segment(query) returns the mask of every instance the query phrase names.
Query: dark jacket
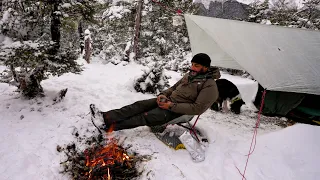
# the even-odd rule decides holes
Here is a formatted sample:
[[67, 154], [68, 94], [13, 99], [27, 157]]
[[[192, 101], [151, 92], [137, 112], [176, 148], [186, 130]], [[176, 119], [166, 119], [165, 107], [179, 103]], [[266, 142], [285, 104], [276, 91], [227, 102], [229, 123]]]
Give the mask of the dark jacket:
[[217, 86], [215, 80], [220, 78], [220, 73], [218, 67], [210, 67], [207, 73], [198, 75], [194, 77], [190, 76], [187, 74], [181, 79], [173, 86], [166, 90], [160, 93], [167, 97], [173, 102], [173, 106], [170, 110], [177, 113], [191, 115], [200, 115], [210, 107], [217, 99], [219, 95]]

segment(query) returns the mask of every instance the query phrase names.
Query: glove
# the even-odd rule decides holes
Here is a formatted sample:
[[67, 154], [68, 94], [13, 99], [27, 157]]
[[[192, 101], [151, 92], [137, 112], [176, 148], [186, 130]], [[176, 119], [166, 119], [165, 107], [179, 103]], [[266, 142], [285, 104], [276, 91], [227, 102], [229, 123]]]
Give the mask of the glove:
[[171, 101], [167, 101], [165, 102], [161, 102], [158, 104], [160, 108], [168, 110], [169, 109], [173, 106], [173, 103]]

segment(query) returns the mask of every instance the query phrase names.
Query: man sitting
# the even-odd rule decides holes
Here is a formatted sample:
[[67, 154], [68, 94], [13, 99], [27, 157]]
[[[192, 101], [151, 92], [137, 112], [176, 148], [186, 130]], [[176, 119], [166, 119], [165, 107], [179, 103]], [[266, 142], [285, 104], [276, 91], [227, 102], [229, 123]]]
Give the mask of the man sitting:
[[174, 85], [168, 89], [162, 92], [155, 98], [139, 101], [121, 108], [112, 110], [105, 112], [98, 112], [92, 103], [90, 106], [93, 117], [97, 114], [102, 115], [106, 129], [110, 128], [112, 124], [113, 126], [112, 130], [117, 131], [117, 130], [128, 129], [146, 125], [149, 126], [157, 126], [162, 125], [170, 121], [183, 115], [199, 115], [206, 111], [218, 98], [218, 91], [215, 79], [220, 78], [220, 73], [218, 67], [210, 67], [211, 59], [207, 54], [199, 53], [194, 56], [191, 61], [192, 65], [189, 73], [187, 74]]

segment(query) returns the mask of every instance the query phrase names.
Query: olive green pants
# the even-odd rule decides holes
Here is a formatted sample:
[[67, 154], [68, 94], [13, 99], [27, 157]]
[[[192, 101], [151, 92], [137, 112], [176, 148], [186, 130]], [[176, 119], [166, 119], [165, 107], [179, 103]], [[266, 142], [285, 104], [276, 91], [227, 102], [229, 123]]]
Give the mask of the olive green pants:
[[105, 112], [102, 112], [103, 117], [107, 129], [114, 123], [114, 129], [115, 131], [124, 129], [128, 129], [146, 125], [149, 126], [156, 126], [164, 124], [183, 115], [176, 113], [169, 110], [166, 110], [159, 108], [155, 98], [151, 98], [153, 99], [149, 99], [135, 102], [135, 103], [125, 106], [119, 109], [116, 109]]

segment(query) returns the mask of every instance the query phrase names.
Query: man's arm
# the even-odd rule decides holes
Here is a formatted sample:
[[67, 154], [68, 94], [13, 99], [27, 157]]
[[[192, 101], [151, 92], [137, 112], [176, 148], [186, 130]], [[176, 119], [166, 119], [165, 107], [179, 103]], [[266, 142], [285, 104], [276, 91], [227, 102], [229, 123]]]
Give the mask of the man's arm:
[[216, 84], [214, 83], [211, 84], [203, 88], [200, 92], [195, 102], [193, 103], [172, 103], [171, 107], [169, 109], [174, 112], [182, 114], [191, 115], [199, 115], [201, 114], [209, 108], [217, 99], [219, 94], [218, 95], [218, 90]]

